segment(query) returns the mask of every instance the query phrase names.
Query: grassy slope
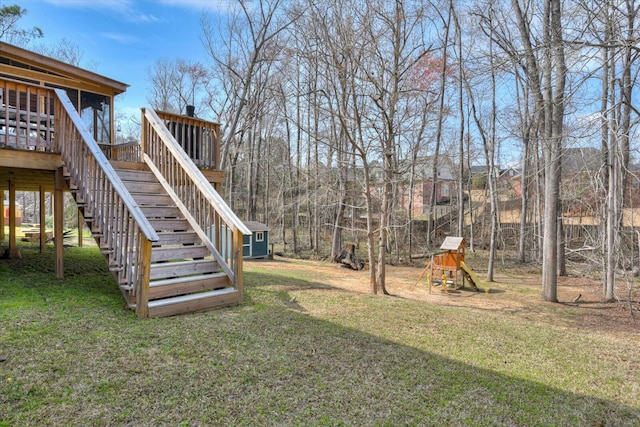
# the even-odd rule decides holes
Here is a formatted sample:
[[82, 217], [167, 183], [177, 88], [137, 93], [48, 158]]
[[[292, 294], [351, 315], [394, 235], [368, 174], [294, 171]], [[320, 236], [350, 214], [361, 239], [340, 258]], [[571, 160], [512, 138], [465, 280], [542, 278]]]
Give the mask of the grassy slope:
[[246, 300], [243, 306], [171, 318], [140, 321], [124, 308], [122, 299], [97, 250], [70, 248], [66, 260], [66, 278], [60, 282], [53, 275], [53, 256], [25, 249], [23, 260], [0, 260], [0, 356], [7, 359], [0, 364], [0, 426], [29, 425], [538, 425], [640, 425], [639, 343], [560, 327], [514, 319], [510, 314], [436, 306], [414, 301], [350, 293], [315, 282], [313, 272], [282, 275], [269, 271], [268, 264], [251, 266], [246, 272]]

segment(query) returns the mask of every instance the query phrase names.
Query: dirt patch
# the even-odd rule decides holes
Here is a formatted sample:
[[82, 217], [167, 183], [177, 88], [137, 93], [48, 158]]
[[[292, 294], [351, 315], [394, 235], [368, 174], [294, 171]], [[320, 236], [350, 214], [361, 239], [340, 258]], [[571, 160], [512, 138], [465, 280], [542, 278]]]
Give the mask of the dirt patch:
[[[624, 296], [627, 301], [611, 303], [604, 301], [601, 282], [590, 276], [580, 276], [579, 271], [589, 271], [586, 266], [573, 265], [569, 276], [559, 278], [558, 289], [558, 303], [548, 303], [541, 298], [541, 283], [540, 266], [533, 264], [502, 264], [495, 274], [493, 282], [486, 282], [486, 260], [480, 256], [466, 262], [480, 279], [479, 293], [468, 287], [443, 292], [439, 286], [430, 289], [425, 277], [418, 281], [424, 267], [387, 266], [387, 289], [393, 297], [422, 301], [431, 304], [471, 308], [480, 312], [502, 312], [511, 316], [537, 322], [558, 328], [587, 328], [599, 333], [619, 335], [621, 339], [631, 338], [635, 340], [640, 338], [640, 302], [638, 296], [638, 284], [621, 284], [618, 293]], [[268, 263], [270, 271], [285, 270], [313, 271], [314, 281], [348, 292], [369, 293], [369, 271], [359, 271], [343, 268], [336, 264], [318, 261], [288, 262], [280, 257], [275, 259], [286, 262], [254, 261], [247, 262]]]

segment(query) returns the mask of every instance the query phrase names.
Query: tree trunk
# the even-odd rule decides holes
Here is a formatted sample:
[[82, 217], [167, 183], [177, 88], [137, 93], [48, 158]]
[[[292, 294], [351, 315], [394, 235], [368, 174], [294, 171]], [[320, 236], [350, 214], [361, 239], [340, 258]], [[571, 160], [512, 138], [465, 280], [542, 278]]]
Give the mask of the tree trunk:
[[356, 246], [352, 244], [343, 248], [340, 253], [340, 254], [334, 257], [334, 262], [343, 264], [354, 270], [360, 270], [364, 269], [364, 263], [356, 255]]

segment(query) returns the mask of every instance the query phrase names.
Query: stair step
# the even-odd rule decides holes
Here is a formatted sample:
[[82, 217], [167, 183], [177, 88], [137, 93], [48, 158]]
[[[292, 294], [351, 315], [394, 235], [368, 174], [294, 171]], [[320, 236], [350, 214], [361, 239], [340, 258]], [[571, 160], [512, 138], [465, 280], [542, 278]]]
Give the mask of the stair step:
[[196, 260], [160, 263], [152, 264], [150, 268], [150, 280], [163, 279], [174, 277], [203, 274], [208, 273], [215, 273], [220, 271], [220, 267], [216, 261], [211, 259], [204, 259], [202, 260]]
[[236, 289], [232, 288], [226, 288], [217, 290], [151, 301], [148, 302], [149, 313], [149, 317], [163, 317], [190, 312], [200, 311], [239, 302], [240, 300], [240, 295]]
[[157, 182], [157, 178], [155, 176], [151, 171], [147, 171], [127, 169], [116, 169], [117, 173], [123, 181], [149, 182]]
[[150, 205], [144, 206], [140, 206], [142, 211], [148, 219], [155, 218], [182, 218], [183, 216], [179, 209], [175, 206], [154, 206]]
[[131, 181], [123, 180], [124, 183], [128, 190], [132, 193], [160, 194], [165, 193], [163, 186], [156, 180], [155, 182], [143, 181]]
[[149, 300], [153, 300], [181, 295], [190, 294], [217, 289], [224, 288], [231, 284], [228, 277], [224, 272], [205, 275], [184, 277], [154, 281], [150, 281], [148, 296]]
[[168, 194], [161, 194], [135, 193], [131, 193], [134, 199], [138, 205], [146, 205], [169, 206], [175, 206], [175, 204], [171, 198]]
[[163, 231], [186, 230], [190, 230], [191, 228], [190, 224], [186, 219], [176, 218], [158, 218], [154, 219], [149, 219], [150, 224], [153, 226], [156, 231]]
[[200, 240], [197, 234], [193, 231], [177, 231], [175, 232], [157, 232], [159, 239], [157, 243], [159, 245], [182, 244], [191, 244], [200, 243]]
[[203, 245], [198, 245], [188, 246], [181, 245], [177, 246], [171, 246], [155, 247], [152, 249], [151, 262], [165, 261], [191, 258], [189, 259], [200, 258], [211, 256], [211, 253], [207, 247]]

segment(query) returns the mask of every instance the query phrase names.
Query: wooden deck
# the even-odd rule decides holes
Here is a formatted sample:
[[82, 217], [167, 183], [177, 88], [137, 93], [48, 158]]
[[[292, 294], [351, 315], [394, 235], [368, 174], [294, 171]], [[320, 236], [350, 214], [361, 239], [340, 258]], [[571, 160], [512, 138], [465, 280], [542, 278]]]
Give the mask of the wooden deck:
[[[11, 203], [15, 203], [15, 191], [38, 191], [42, 204], [44, 192], [54, 193], [54, 235], [62, 235], [62, 193], [68, 190], [73, 196], [80, 212], [102, 252], [129, 306], [141, 317], [166, 316], [242, 302], [242, 235], [249, 232], [214, 190], [224, 181], [224, 172], [217, 170], [219, 151], [215, 148], [194, 148], [196, 142], [219, 144], [216, 126], [206, 129], [207, 122], [197, 121], [197, 137], [181, 145], [165, 125], [167, 119], [183, 133], [187, 126], [193, 126], [193, 117], [183, 121], [176, 117], [161, 119], [152, 110], [143, 111], [143, 136], [141, 144], [119, 147], [99, 145], [87, 131], [74, 106], [64, 91], [31, 86], [27, 84], [3, 81], [0, 85], [0, 94], [8, 94], [14, 103], [27, 99], [27, 103], [0, 108], [0, 189], [9, 190]], [[56, 274], [61, 278], [64, 273], [62, 239], [56, 239]], [[46, 241], [51, 235], [51, 230], [33, 230], [30, 238], [40, 240], [44, 234]], [[9, 252], [15, 249], [15, 224], [10, 221]], [[185, 147], [197, 158], [190, 158]]]

